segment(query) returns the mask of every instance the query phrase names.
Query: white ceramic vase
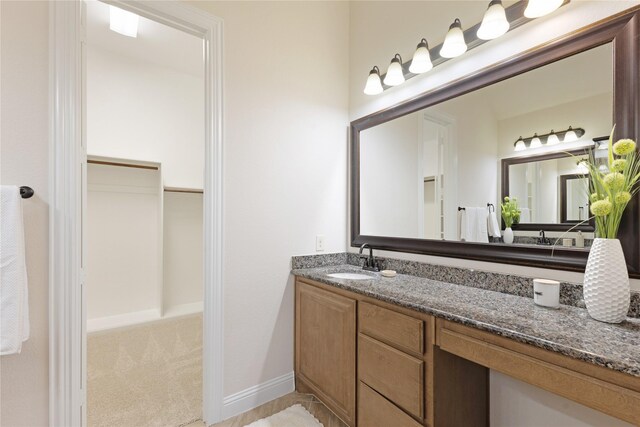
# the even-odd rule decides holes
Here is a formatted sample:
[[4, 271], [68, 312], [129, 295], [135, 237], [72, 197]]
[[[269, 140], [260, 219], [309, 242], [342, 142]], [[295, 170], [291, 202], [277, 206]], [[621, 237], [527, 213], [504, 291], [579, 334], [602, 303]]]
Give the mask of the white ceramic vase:
[[630, 287], [628, 273], [623, 251], [619, 239], [596, 238], [591, 246], [584, 278], [583, 291], [585, 303], [590, 316], [599, 321], [611, 323], [620, 323], [626, 319], [630, 303]]
[[511, 227], [508, 227], [504, 230], [503, 235], [503, 239], [504, 243], [508, 244], [512, 244], [514, 240], [513, 229], [512, 231]]

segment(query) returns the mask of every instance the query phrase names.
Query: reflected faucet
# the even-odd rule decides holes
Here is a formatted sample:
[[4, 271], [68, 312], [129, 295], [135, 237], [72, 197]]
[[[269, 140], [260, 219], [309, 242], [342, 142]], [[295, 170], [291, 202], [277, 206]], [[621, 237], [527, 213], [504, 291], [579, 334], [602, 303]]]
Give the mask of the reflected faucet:
[[549, 245], [552, 243], [546, 238], [545, 234], [545, 232], [544, 230], [540, 230], [539, 234], [538, 243], [540, 245]]
[[[368, 243], [364, 243], [360, 248], [359, 253], [360, 259], [364, 259], [363, 270], [372, 271], [380, 271], [379, 264], [375, 259], [373, 253], [373, 248]], [[369, 253], [368, 257], [362, 254], [365, 248], [369, 248]]]

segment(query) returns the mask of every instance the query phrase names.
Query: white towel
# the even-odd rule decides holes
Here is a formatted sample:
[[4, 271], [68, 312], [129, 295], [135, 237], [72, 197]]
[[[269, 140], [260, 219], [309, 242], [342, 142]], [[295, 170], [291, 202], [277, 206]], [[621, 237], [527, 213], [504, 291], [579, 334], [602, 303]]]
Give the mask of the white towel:
[[23, 342], [27, 340], [30, 332], [27, 281], [22, 203], [19, 186], [0, 186], [0, 343], [0, 355], [6, 355], [20, 353]]
[[488, 243], [487, 220], [487, 212], [486, 207], [466, 207], [464, 210], [460, 211], [460, 240], [468, 242], [479, 242]]
[[501, 236], [501, 232], [500, 228], [495, 211], [490, 211], [487, 218], [488, 226], [488, 232], [491, 237], [500, 238]]
[[531, 218], [530, 209], [528, 208], [520, 208], [520, 216], [519, 223], [529, 223], [531, 222]]

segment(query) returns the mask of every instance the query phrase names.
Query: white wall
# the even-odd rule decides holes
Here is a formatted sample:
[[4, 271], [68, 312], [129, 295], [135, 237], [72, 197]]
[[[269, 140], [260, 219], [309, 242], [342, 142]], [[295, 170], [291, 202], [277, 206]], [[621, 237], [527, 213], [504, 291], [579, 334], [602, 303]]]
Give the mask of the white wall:
[[[225, 19], [225, 188], [224, 212], [225, 218], [225, 396], [293, 371], [293, 298], [290, 261], [291, 255], [315, 252], [315, 234], [324, 234], [327, 253], [345, 250], [347, 206], [348, 44], [349, 5], [345, 2], [192, 2], [196, 6]], [[48, 417], [47, 236], [48, 134], [48, 5], [43, 2], [2, 2], [2, 183], [31, 184], [37, 195], [26, 204], [27, 244], [31, 293], [33, 334], [20, 356], [2, 357], [2, 398], [0, 411], [3, 425], [46, 426]]]
[[164, 192], [163, 237], [163, 264], [164, 268], [163, 287], [164, 310], [169, 312], [189, 304], [202, 304], [203, 295], [203, 194]]
[[224, 191], [225, 377], [224, 394], [228, 395], [291, 372], [293, 367], [293, 282], [289, 274], [291, 255], [315, 253], [315, 235], [325, 235], [325, 252], [345, 251], [347, 207], [348, 43], [349, 3], [343, 2], [196, 2], [191, 3], [224, 19], [225, 40], [225, 136]]
[[420, 162], [424, 159], [419, 155], [421, 142], [422, 114], [414, 113], [361, 132], [360, 149], [360, 195], [361, 217], [360, 232], [364, 235], [375, 235], [414, 238], [419, 237], [420, 222], [425, 220], [419, 216], [421, 201], [419, 195], [419, 187], [423, 185]]
[[204, 81], [203, 76], [189, 74], [158, 64], [113, 53], [100, 47], [89, 44], [87, 58], [87, 146], [89, 155], [158, 162], [162, 164], [164, 185], [170, 187], [195, 188], [201, 189], [203, 185], [204, 163]]
[[143, 311], [153, 311], [157, 318], [160, 314], [162, 268], [161, 259], [162, 242], [161, 235], [161, 203], [160, 182], [161, 172], [157, 170], [89, 164], [87, 168], [87, 223], [85, 232], [87, 247], [87, 283], [86, 292], [88, 331], [92, 330], [109, 317], [127, 314], [131, 316]]
[[[435, 6], [431, 14], [425, 14], [424, 8], [448, 3], [453, 8], [469, 7], [473, 2], [385, 2], [363, 1], [351, 3], [350, 28], [350, 119], [353, 120], [408, 99], [526, 50], [638, 4], [638, 1], [574, 1], [556, 13], [519, 28], [495, 41], [486, 44], [398, 87], [389, 90], [380, 95], [371, 97], [362, 93], [366, 77], [372, 66], [377, 64], [384, 69], [395, 52], [399, 52], [406, 58], [410, 57], [417, 42], [430, 27], [423, 20], [430, 19], [449, 23], [460, 11], [441, 14]], [[581, 282], [582, 274], [509, 265], [380, 251], [380, 255], [500, 272]], [[554, 415], [553, 411], [544, 404], [535, 408], [524, 406], [518, 415], [520, 419], [534, 419], [545, 415], [548, 424], [579, 425], [581, 415], [570, 416], [571, 421]], [[499, 425], [514, 425], [503, 418], [497, 409], [506, 402], [499, 396], [492, 398], [492, 423]], [[511, 388], [511, 396], [530, 400], [525, 389], [517, 385]], [[493, 376], [492, 387], [501, 388], [508, 385], [503, 379]], [[580, 414], [581, 407], [569, 401], [566, 409], [573, 414]], [[439, 40], [430, 39], [430, 44], [435, 45], [442, 41], [447, 28], [443, 28]], [[633, 279], [633, 287], [640, 290], [640, 282]], [[549, 399], [554, 399], [553, 395], [540, 391]], [[610, 424], [615, 421], [608, 418]]]
[[23, 2], [1, 1], [0, 6], [0, 149], [0, 183], [14, 185], [30, 185], [35, 191], [35, 195], [24, 202], [25, 233], [31, 328], [30, 339], [23, 345], [21, 354], [0, 357], [0, 426], [46, 426], [48, 422], [48, 205], [49, 160], [48, 149], [48, 9], [46, 2]]

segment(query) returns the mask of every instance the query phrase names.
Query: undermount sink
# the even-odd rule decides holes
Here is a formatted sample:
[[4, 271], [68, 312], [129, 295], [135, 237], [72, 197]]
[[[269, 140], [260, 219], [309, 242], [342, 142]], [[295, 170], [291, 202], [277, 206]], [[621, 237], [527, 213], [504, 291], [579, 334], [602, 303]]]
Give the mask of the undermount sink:
[[358, 280], [363, 280], [372, 279], [375, 277], [370, 275], [358, 273], [330, 273], [332, 274], [327, 274], [328, 277], [339, 279]]

